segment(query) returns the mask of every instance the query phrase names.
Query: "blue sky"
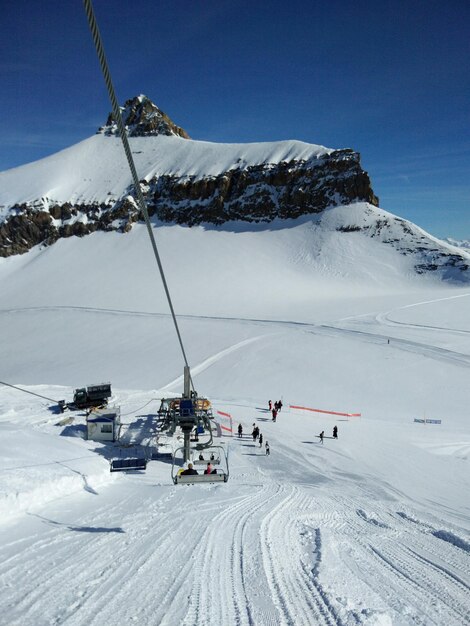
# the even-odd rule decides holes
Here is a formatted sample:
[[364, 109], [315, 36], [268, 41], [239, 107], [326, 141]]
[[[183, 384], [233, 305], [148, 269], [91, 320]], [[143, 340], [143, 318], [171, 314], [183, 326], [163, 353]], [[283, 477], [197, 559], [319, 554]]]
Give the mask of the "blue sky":
[[[241, 142], [295, 139], [335, 148], [350, 147], [361, 153], [363, 167], [368, 171], [382, 208], [411, 220], [436, 236], [470, 239], [470, 2], [466, 1], [371, 0], [183, 0], [94, 0], [94, 6], [119, 102], [143, 92], [195, 139], [223, 142]], [[110, 107], [81, 0], [24, 0], [3, 3], [0, 27], [0, 171], [47, 156], [92, 135], [105, 121]]]

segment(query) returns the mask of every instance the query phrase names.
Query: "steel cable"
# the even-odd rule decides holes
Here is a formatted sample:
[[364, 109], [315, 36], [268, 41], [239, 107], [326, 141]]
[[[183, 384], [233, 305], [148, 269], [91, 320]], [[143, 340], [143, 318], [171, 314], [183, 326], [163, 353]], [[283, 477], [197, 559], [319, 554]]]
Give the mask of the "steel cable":
[[0, 384], [7, 386], [28, 394], [36, 396], [40, 398], [49, 400], [50, 401], [58, 404], [60, 402], [58, 401], [53, 399], [28, 390], [22, 389], [22, 388], [0, 380]]
[[[96, 50], [112, 106], [113, 116], [117, 124], [133, 180], [137, 198], [138, 205], [143, 214], [153, 250], [157, 263], [169, 306], [185, 364], [189, 370], [189, 365], [177, 321], [163, 268], [151, 225], [146, 203], [143, 195], [129, 144], [127, 134], [123, 122], [119, 105], [117, 100], [103, 46], [97, 23], [95, 17], [91, 0], [83, 0], [84, 5]], [[191, 375], [190, 376], [190, 382], [194, 392], [194, 387]]]

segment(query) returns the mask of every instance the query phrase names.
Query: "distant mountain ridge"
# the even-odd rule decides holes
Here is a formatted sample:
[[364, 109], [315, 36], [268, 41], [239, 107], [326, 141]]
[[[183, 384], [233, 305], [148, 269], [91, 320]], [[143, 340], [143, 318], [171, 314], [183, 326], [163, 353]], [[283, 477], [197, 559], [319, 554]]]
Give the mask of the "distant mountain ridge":
[[[306, 215], [321, 214], [328, 208], [358, 204], [371, 207], [367, 217], [357, 217], [353, 224], [346, 216], [359, 215], [353, 211], [342, 213], [346, 220], [335, 228], [340, 232], [355, 232], [379, 238], [402, 254], [414, 254], [416, 273], [435, 272], [455, 280], [468, 280], [470, 255], [431, 237], [407, 221], [374, 209], [379, 204], [368, 175], [361, 167], [359, 154], [350, 149], [336, 150], [298, 141], [286, 141], [244, 144], [222, 144], [190, 140], [189, 135], [145, 96], [140, 95], [125, 102], [121, 110], [149, 214], [161, 222], [192, 226], [200, 224], [221, 227], [228, 223], [263, 224], [267, 227], [275, 220], [296, 219]], [[109, 115], [106, 123], [95, 136], [42, 160], [0, 173], [0, 257], [23, 254], [37, 244], [50, 245], [61, 238], [86, 235], [99, 230], [127, 232], [142, 218], [136, 202], [131, 178], [113, 117]]]

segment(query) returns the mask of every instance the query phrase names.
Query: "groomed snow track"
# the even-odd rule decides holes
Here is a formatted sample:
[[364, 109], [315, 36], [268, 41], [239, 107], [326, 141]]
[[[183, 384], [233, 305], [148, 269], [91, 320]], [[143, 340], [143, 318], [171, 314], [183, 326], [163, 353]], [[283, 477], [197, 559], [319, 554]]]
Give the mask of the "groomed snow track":
[[[126, 623], [204, 625], [220, 624], [261, 625], [331, 625], [374, 624], [389, 615], [391, 623], [451, 625], [468, 623], [470, 586], [468, 572], [469, 548], [465, 540], [419, 519], [412, 510], [398, 510], [392, 497], [379, 502], [368, 482], [348, 488], [348, 495], [340, 496], [328, 480], [308, 483], [277, 480], [270, 470], [271, 458], [264, 457], [246, 438], [233, 442], [233, 465], [239, 469], [232, 479], [232, 487], [218, 486], [189, 487], [155, 486], [151, 464], [147, 476], [125, 476], [97, 497], [90, 494], [49, 504], [47, 515], [31, 514], [1, 534], [0, 581], [5, 592], [1, 595], [0, 611], [6, 624], [37, 625], [47, 624], [92, 625]], [[280, 457], [290, 451], [280, 448]], [[313, 467], [308, 479], [318, 471]]]

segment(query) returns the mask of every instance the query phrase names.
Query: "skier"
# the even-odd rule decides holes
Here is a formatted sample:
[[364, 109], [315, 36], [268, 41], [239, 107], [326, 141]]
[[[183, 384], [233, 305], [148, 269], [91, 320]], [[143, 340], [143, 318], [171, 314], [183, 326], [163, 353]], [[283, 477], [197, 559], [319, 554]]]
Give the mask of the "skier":
[[272, 421], [276, 423], [277, 411], [274, 407], [272, 410]]
[[272, 409], [272, 402], [270, 399], [268, 403], [269, 409], [270, 412]]
[[253, 429], [252, 433], [253, 441], [254, 442], [256, 441], [257, 437], [257, 429], [255, 425], [252, 426], [254, 426]]
[[269, 456], [270, 454], [270, 447], [268, 442], [266, 441], [265, 445], [266, 455]]
[[259, 427], [256, 426], [255, 431], [255, 440], [257, 440], [260, 434]]
[[337, 439], [338, 437], [338, 427], [335, 425], [333, 429], [333, 438]]
[[206, 470], [205, 468], [204, 474], [211, 474], [213, 470], [213, 467], [209, 461], [207, 464]]
[[320, 438], [321, 443], [323, 444], [324, 442], [323, 443], [324, 435], [324, 431], [322, 431], [319, 436]]
[[238, 430], [238, 437], [241, 438], [243, 433], [243, 427], [241, 423], [239, 423]]
[[283, 405], [281, 400], [279, 400], [278, 403], [278, 411], [281, 411]]
[[259, 445], [261, 449], [263, 441], [263, 436], [260, 432], [259, 439]]

